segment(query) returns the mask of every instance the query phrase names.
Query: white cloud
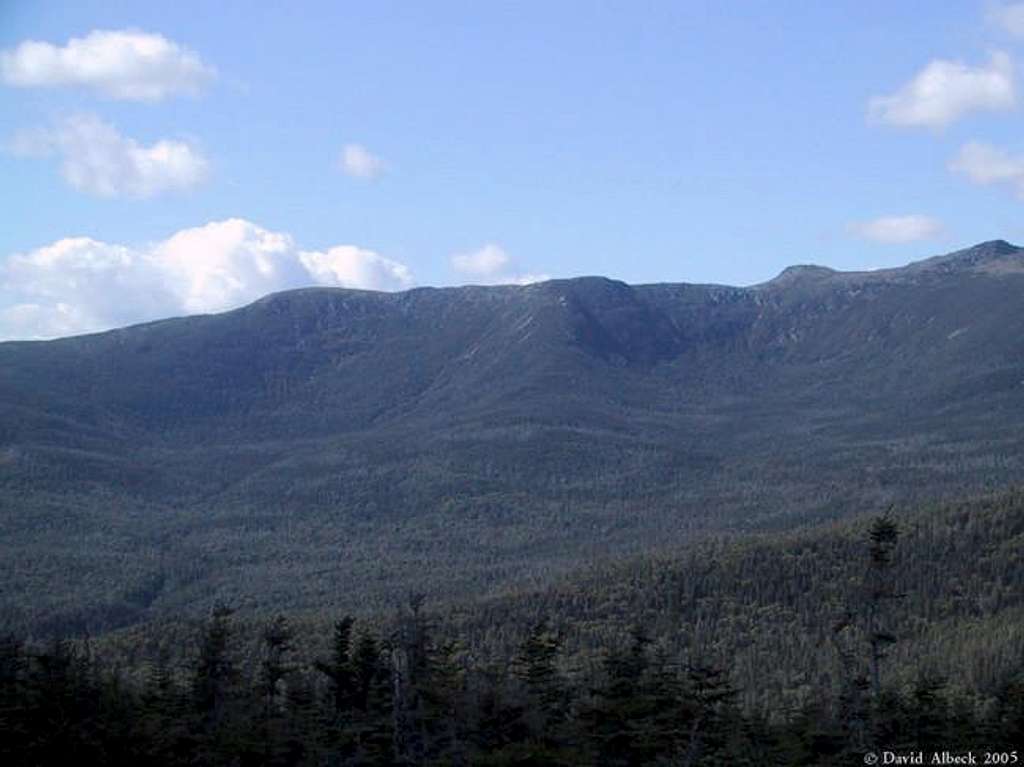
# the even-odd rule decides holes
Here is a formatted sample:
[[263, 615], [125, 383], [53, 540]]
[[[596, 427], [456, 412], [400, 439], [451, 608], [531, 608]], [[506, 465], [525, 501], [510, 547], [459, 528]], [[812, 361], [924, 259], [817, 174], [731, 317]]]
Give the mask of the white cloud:
[[154, 102], [176, 94], [195, 95], [215, 74], [215, 70], [203, 62], [197, 54], [160, 35], [128, 30], [96, 30], [81, 38], [71, 38], [62, 48], [46, 42], [30, 40], [0, 54], [0, 77], [7, 85], [26, 88], [39, 87], [76, 86], [91, 88], [111, 99]]
[[24, 254], [15, 254], [0, 264], [0, 338], [46, 338], [100, 330], [175, 315], [221, 311], [240, 306], [271, 292], [315, 284], [370, 289], [394, 289], [410, 287], [414, 281], [408, 267], [365, 249], [342, 244], [322, 251], [299, 251], [290, 235], [265, 229], [243, 219], [230, 219], [180, 231], [160, 242], [136, 248], [82, 237], [67, 238]]
[[854, 223], [850, 227], [851, 232], [862, 238], [885, 244], [903, 244], [933, 238], [942, 232], [942, 224], [937, 219], [920, 214], [897, 216], [886, 216], [867, 221]]
[[499, 246], [492, 243], [488, 243], [478, 250], [467, 253], [456, 254], [451, 257], [451, 264], [456, 271], [467, 275], [487, 277], [499, 274], [509, 265], [510, 259], [506, 252]]
[[142, 146], [132, 139], [122, 136], [114, 127], [91, 115], [78, 115], [67, 119], [54, 129], [33, 131], [20, 134], [10, 143], [10, 149], [17, 154], [43, 156], [55, 153], [60, 154], [62, 173], [67, 183], [77, 190], [101, 197], [149, 198], [165, 192], [185, 190], [201, 183], [207, 176], [209, 164], [201, 152], [187, 142], [163, 139], [149, 146]]
[[155, 316], [172, 311], [174, 304], [173, 295], [161, 284], [158, 272], [142, 253], [123, 246], [107, 244], [84, 236], [64, 239], [25, 254], [15, 254], [0, 266], [0, 301], [4, 305], [0, 317], [0, 337], [44, 337], [129, 323], [151, 310]]
[[53, 305], [44, 305], [33, 303], [26, 303], [0, 308], [0, 340], [11, 339], [35, 339], [54, 338], [76, 334], [97, 327], [95, 318], [83, 314], [74, 307], [59, 302]]
[[987, 15], [989, 21], [1001, 27], [1010, 35], [1017, 38], [1024, 39], [1024, 3], [1013, 3], [994, 7]]
[[527, 273], [515, 275], [511, 280], [511, 284], [526, 285], [552, 280], [551, 275], [544, 273], [535, 274]]
[[324, 251], [303, 251], [299, 253], [299, 260], [311, 276], [320, 284], [376, 290], [396, 290], [408, 288], [413, 284], [412, 274], [406, 265], [383, 257], [372, 251], [349, 245], [339, 245]]
[[1015, 188], [1018, 194], [1024, 197], [1024, 156], [1014, 156], [998, 148], [979, 142], [970, 142], [964, 145], [949, 165], [951, 171], [965, 175], [972, 182], [980, 185], [1007, 184]]
[[385, 171], [385, 163], [360, 144], [347, 144], [342, 150], [339, 160], [339, 165], [342, 171], [352, 177], [368, 180], [376, 178]]
[[869, 103], [869, 114], [872, 119], [899, 126], [942, 128], [973, 111], [1004, 111], [1016, 106], [1016, 94], [1012, 61], [1006, 53], [994, 52], [987, 67], [972, 67], [960, 61], [933, 60], [909, 82], [894, 94], [872, 98]]
[[269, 231], [242, 219], [229, 219], [181, 231], [152, 247], [144, 256], [159, 272], [162, 281], [171, 290], [181, 311], [188, 313], [218, 311], [243, 304], [269, 292], [302, 284], [306, 275], [296, 259], [294, 244], [288, 235]]
[[493, 284], [528, 284], [550, 279], [549, 275], [519, 273], [515, 264], [503, 248], [493, 243], [489, 243], [474, 251], [452, 255], [450, 261], [452, 268], [461, 274], [470, 278], [474, 282], [487, 282]]

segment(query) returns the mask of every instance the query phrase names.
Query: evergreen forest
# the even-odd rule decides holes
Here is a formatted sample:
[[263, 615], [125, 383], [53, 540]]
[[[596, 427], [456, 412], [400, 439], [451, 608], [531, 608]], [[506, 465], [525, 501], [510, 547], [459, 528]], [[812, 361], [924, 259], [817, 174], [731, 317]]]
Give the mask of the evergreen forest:
[[1024, 574], [1018, 557], [1024, 537], [1024, 492], [1010, 491], [959, 502], [902, 509], [789, 533], [716, 539], [683, 549], [586, 568], [547, 588], [435, 608], [413, 593], [393, 613], [357, 619], [320, 613], [243, 614], [220, 604], [203, 620], [145, 625], [92, 638], [6, 636], [0, 646], [0, 759], [10, 765], [85, 764], [110, 765], [835, 765], [861, 763], [867, 753], [996, 754], [1008, 760], [1024, 740]]

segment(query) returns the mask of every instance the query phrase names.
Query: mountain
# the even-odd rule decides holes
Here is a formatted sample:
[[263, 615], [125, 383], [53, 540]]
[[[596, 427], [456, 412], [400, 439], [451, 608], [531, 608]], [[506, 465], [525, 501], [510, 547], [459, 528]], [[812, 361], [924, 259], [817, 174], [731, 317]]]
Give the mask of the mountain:
[[480, 594], [523, 582], [543, 582], [588, 558], [627, 554], [713, 532], [781, 528], [910, 500], [1002, 487], [1024, 469], [1024, 249], [997, 240], [897, 269], [849, 273], [813, 266], [790, 267], [772, 281], [751, 287], [673, 284], [631, 286], [596, 276], [519, 286], [418, 289], [394, 294], [310, 288], [276, 294], [229, 313], [169, 320], [58, 341], [0, 343], [0, 616], [6, 624], [42, 631], [109, 627], [173, 611], [206, 609], [215, 598], [250, 606], [377, 608], [415, 588], [436, 595]]

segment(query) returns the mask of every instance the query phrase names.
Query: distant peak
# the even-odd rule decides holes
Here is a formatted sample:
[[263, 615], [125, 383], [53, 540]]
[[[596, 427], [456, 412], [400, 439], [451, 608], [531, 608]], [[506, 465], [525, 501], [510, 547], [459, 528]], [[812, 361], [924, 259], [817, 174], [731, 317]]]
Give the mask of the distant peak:
[[834, 269], [822, 266], [810, 264], [788, 266], [777, 276], [765, 284], [773, 286], [783, 286], [801, 282], [815, 282], [826, 279], [838, 273]]
[[1024, 249], [1000, 239], [980, 243], [971, 247], [940, 256], [933, 257], [911, 265], [910, 269], [948, 272], [971, 271], [986, 271], [997, 270], [1008, 264], [1017, 264], [1018, 269]]
[[779, 276], [784, 276], [805, 277], [809, 276], [820, 277], [825, 277], [835, 273], [835, 270], [824, 266], [808, 264], [802, 265], [793, 265], [785, 268]]
[[1001, 239], [997, 239], [981, 243], [966, 249], [949, 254], [948, 258], [972, 264], [1001, 258], [1021, 252], [1021, 248]]
[[999, 255], [1005, 255], [1017, 252], [1021, 248], [1001, 239], [997, 239], [984, 242], [967, 249], [968, 252], [973, 251], [984, 253], [989, 253]]

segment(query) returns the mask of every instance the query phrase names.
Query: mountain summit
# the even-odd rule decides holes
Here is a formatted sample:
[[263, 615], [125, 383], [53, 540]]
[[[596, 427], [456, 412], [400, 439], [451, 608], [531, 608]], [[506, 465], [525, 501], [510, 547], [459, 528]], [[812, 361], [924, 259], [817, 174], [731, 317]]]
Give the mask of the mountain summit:
[[1002, 240], [993, 240], [959, 251], [925, 260], [907, 267], [912, 270], [930, 269], [947, 272], [964, 271], [1015, 271], [1024, 270], [1024, 249]]

